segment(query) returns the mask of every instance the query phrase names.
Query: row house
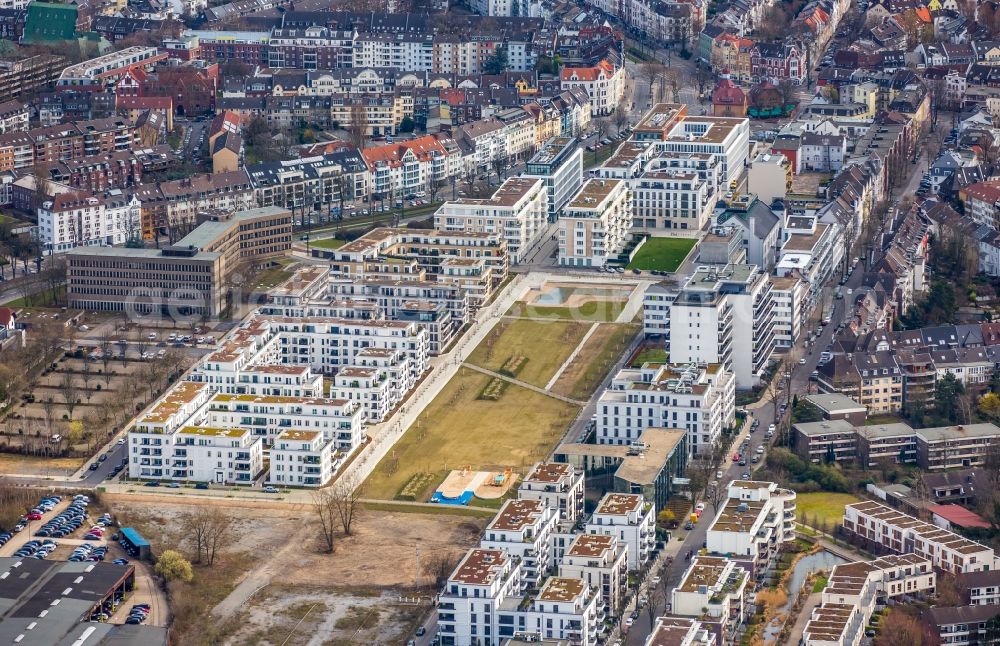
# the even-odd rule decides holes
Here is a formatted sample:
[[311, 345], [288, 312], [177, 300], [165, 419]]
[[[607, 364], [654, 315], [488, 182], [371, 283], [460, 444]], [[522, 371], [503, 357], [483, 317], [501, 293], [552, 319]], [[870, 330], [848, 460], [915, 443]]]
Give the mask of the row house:
[[935, 568], [954, 574], [993, 570], [997, 568], [997, 558], [992, 549], [951, 532], [902, 513], [878, 502], [867, 501], [846, 505], [841, 528], [851, 539], [878, 553], [887, 554], [911, 554], [930, 561]]
[[135, 127], [126, 120], [118, 118], [108, 118], [36, 128], [21, 132], [10, 132], [0, 135], [0, 171], [28, 168], [41, 164], [99, 156], [130, 149], [135, 144]]

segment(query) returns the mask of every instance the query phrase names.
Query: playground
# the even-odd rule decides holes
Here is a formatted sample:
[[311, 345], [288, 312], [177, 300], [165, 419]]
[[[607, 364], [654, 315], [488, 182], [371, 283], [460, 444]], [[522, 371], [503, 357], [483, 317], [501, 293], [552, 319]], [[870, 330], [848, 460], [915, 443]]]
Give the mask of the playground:
[[456, 505], [468, 505], [474, 496], [482, 500], [495, 500], [504, 496], [516, 482], [516, 476], [509, 467], [502, 472], [473, 471], [468, 466], [460, 470], [454, 470], [450, 472], [431, 498], [431, 502]]

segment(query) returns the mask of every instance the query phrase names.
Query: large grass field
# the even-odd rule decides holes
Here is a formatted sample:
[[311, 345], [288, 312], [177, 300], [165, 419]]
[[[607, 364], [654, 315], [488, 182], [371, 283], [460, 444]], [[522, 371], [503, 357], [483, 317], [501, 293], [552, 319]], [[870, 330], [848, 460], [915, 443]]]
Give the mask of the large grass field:
[[618, 324], [610, 323], [601, 325], [587, 341], [574, 359], [567, 367], [553, 386], [551, 391], [577, 400], [586, 401], [598, 387], [610, 368], [624, 352], [633, 336], [638, 332], [639, 326], [634, 324]]
[[509, 383], [497, 401], [479, 399], [480, 394], [493, 378], [463, 367], [427, 408], [376, 468], [366, 483], [366, 497], [391, 500], [415, 477], [421, 484], [410, 491], [416, 501], [426, 501], [450, 470], [469, 466], [473, 469], [489, 470], [510, 467], [522, 473], [536, 461], [546, 457], [577, 414], [577, 407]]
[[843, 518], [845, 506], [862, 500], [853, 494], [826, 492], [809, 493], [798, 494], [796, 502], [796, 519], [799, 523], [808, 524], [823, 524], [828, 529], [840, 524]]
[[637, 269], [650, 271], [654, 270], [672, 272], [676, 271], [697, 241], [692, 238], [677, 238], [653, 237], [646, 240], [627, 267], [629, 269]]
[[556, 319], [582, 321], [615, 321], [622, 311], [627, 301], [594, 300], [585, 302], [578, 307], [551, 306], [531, 304], [520, 301], [514, 303], [508, 311], [507, 315], [533, 318]]
[[548, 321], [538, 321], [520, 319], [500, 321], [468, 358], [469, 363], [491, 370], [498, 371], [520, 360], [520, 365], [512, 372], [517, 379], [543, 388], [579, 343], [591, 324], [584, 322], [554, 320]]

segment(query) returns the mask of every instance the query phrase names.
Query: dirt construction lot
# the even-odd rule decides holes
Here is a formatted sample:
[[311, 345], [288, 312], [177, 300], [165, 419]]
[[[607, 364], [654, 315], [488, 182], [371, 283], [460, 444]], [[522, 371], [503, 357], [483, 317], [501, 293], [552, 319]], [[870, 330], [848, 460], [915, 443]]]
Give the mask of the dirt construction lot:
[[[219, 565], [195, 567], [195, 580], [186, 593], [197, 595], [203, 616], [190, 620], [206, 622], [204, 627], [179, 625], [173, 627], [184, 643], [208, 643], [191, 637], [212, 630], [212, 639], [226, 643], [339, 645], [344, 644], [404, 644], [424, 612], [433, 589], [432, 563], [444, 557], [453, 557], [476, 543], [485, 523], [482, 519], [444, 514], [404, 513], [365, 510], [356, 522], [351, 536], [340, 536], [334, 554], [320, 554], [311, 508], [307, 505], [262, 505], [257, 502], [198, 498], [189, 504], [178, 504], [177, 498], [143, 494], [113, 497], [113, 508], [122, 510], [121, 517], [151, 541], [155, 552], [177, 547], [186, 552], [188, 547], [182, 540], [181, 522], [184, 515], [206, 504], [215, 506], [234, 518], [235, 531]], [[423, 596], [424, 605], [399, 603], [399, 596]]]

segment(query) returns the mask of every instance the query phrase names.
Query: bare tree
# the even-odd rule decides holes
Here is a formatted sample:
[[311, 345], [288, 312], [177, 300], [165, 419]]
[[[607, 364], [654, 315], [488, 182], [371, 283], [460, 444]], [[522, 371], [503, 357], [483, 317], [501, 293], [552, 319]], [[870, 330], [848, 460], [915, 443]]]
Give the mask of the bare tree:
[[8, 530], [15, 526], [20, 519], [37, 501], [37, 494], [29, 489], [17, 486], [5, 478], [0, 480], [0, 528]]
[[725, 484], [719, 481], [715, 481], [707, 488], [705, 498], [708, 504], [710, 504], [714, 513], [718, 513], [722, 504], [728, 499], [728, 493]]
[[435, 553], [428, 559], [424, 563], [423, 569], [425, 574], [433, 578], [435, 588], [440, 588], [456, 568], [460, 560], [461, 554], [454, 552], [445, 552], [443, 553]]
[[93, 376], [91, 371], [92, 363], [92, 356], [88, 353], [83, 356], [83, 366], [81, 378], [83, 383], [84, 394], [89, 404], [92, 394], [89, 385]]
[[52, 421], [54, 410], [54, 405], [55, 405], [51, 396], [47, 396], [41, 403], [48, 433], [51, 435], [52, 427]]
[[351, 535], [353, 524], [361, 512], [361, 500], [363, 496], [363, 485], [356, 484], [353, 478], [341, 477], [330, 489], [333, 495], [333, 503], [337, 512], [344, 535]]
[[323, 488], [312, 492], [313, 508], [320, 531], [320, 535], [327, 553], [333, 553], [335, 549], [336, 529], [339, 517], [337, 506], [334, 501], [335, 497], [331, 488]]
[[79, 392], [77, 386], [75, 376], [69, 371], [63, 373], [59, 385], [59, 389], [69, 415], [72, 420], [74, 410], [79, 400]]
[[142, 325], [140, 324], [133, 329], [133, 341], [136, 347], [137, 352], [140, 356], [145, 353], [149, 345], [149, 340], [146, 331]]
[[616, 127], [618, 134], [620, 134], [628, 124], [630, 119], [628, 111], [624, 105], [625, 104], [619, 104], [612, 115], [612, 119]]
[[651, 626], [655, 624], [656, 618], [664, 612], [666, 601], [666, 593], [662, 585], [657, 585], [648, 587], [647, 592], [647, 602], [646, 609]]
[[369, 128], [368, 111], [361, 99], [357, 99], [352, 103], [350, 111], [350, 123], [347, 129], [351, 143], [356, 148], [361, 149], [365, 148], [369, 138]]

